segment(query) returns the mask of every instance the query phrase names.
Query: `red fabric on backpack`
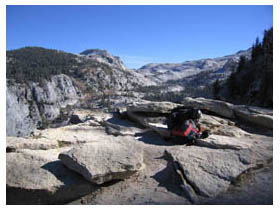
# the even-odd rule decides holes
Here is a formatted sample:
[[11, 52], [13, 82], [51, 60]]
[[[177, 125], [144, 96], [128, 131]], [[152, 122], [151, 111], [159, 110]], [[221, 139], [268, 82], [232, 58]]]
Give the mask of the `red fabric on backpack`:
[[185, 130], [181, 130], [177, 128], [174, 128], [171, 133], [172, 133], [172, 135], [176, 136], [180, 136], [187, 137], [191, 131], [192, 131], [197, 134], [200, 134], [198, 133], [200, 132], [193, 127], [193, 123], [190, 119], [189, 121], [189, 125]]

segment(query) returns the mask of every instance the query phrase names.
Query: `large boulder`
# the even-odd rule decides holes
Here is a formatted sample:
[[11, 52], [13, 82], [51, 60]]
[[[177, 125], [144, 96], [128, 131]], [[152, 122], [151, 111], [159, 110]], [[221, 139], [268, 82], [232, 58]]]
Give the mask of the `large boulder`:
[[166, 118], [166, 117], [171, 111], [173, 109], [181, 105], [175, 103], [169, 102], [158, 102], [144, 101], [140, 101], [142, 102], [135, 103], [127, 107], [127, 114], [128, 118], [146, 128], [148, 128], [154, 131], [160, 135], [166, 137], [168, 137], [170, 134], [165, 124]]
[[[150, 102], [148, 103], [140, 103], [139, 108], [131, 106], [127, 108], [127, 116], [132, 120], [144, 127], [152, 130], [158, 134], [163, 137], [169, 137], [171, 132], [167, 129], [166, 120], [166, 114], [170, 112], [173, 108], [180, 105], [172, 103], [160, 102]], [[210, 130], [212, 134], [234, 137], [239, 137], [250, 136], [250, 134], [240, 128], [235, 126], [235, 122], [228, 119], [223, 119], [223, 118], [206, 114], [203, 114], [199, 122], [204, 130]], [[202, 109], [201, 107], [197, 107], [198, 108]]]
[[159, 102], [143, 101], [145, 100], [141, 101], [142, 102], [132, 104], [127, 107], [127, 112], [138, 112], [153, 113], [168, 114], [174, 108], [181, 105], [175, 103], [169, 102]]
[[212, 134], [224, 136], [235, 137], [239, 137], [250, 136], [251, 134], [240, 128], [236, 126], [236, 123], [228, 119], [224, 119], [220, 117], [204, 114], [203, 114], [201, 120], [200, 118], [199, 122], [204, 130], [210, 130]]
[[235, 117], [233, 109], [233, 105], [229, 103], [222, 101], [210, 99], [200, 98], [196, 98], [186, 97], [183, 102], [185, 106], [189, 106], [194, 107], [199, 109], [204, 110], [210, 111], [224, 117], [229, 118], [233, 118]]
[[216, 114], [220, 116], [228, 118], [241, 120], [257, 125], [265, 127], [271, 129], [273, 128], [273, 114], [272, 110], [268, 109], [261, 108], [248, 106], [244, 105], [234, 105], [223, 101], [210, 99], [200, 98], [195, 98], [186, 97], [183, 102], [185, 106], [191, 106], [202, 110], [206, 110]]
[[69, 150], [69, 148], [59, 148], [61, 149], [45, 150], [28, 150], [26, 149], [16, 153], [6, 153], [6, 172], [7, 204], [62, 204], [78, 198], [91, 192], [97, 189], [97, 187], [88, 182], [79, 175], [65, 167], [61, 161], [57, 159], [58, 154], [64, 150]]
[[117, 138], [116, 141], [107, 141], [92, 143], [85, 144], [81, 146], [77, 146], [70, 150], [59, 154], [59, 159], [70, 169], [75, 171], [83, 176], [87, 180], [93, 183], [100, 184], [113, 180], [123, 179], [127, 178], [138, 171], [144, 166], [143, 159], [143, 151], [135, 146], [128, 141], [121, 142], [117, 142]]
[[272, 129], [273, 127], [273, 110], [269, 109], [261, 108], [257, 107], [243, 106], [235, 106], [234, 109], [235, 114], [236, 118], [237, 118], [244, 121], [257, 125]]
[[256, 166], [259, 164], [264, 163], [272, 157], [272, 150], [265, 149], [267, 150], [265, 155], [258, 152], [253, 152], [252, 148], [239, 150], [225, 149], [215, 149], [204, 147], [191, 146], [189, 147], [183, 147], [171, 148], [166, 150], [174, 162], [179, 165], [186, 180], [185, 180], [199, 196], [214, 197], [221, 193], [226, 191], [233, 180], [248, 169]]

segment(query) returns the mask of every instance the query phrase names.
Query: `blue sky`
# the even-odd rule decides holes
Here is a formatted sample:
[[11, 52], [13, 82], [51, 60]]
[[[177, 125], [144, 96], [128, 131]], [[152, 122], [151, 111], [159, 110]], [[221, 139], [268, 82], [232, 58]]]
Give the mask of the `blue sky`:
[[177, 63], [189, 60], [218, 57], [234, 53], [251, 47], [257, 36], [262, 39], [263, 31], [270, 28], [273, 24], [272, 6], [162, 6], [78, 6], [29, 6], [6, 6], [6, 42], [7, 50], [15, 49], [27, 46], [39, 46], [54, 49], [59, 49], [67, 52], [78, 53], [86, 49], [96, 48], [105, 49], [113, 55], [120, 56], [127, 67], [132, 68], [138, 68], [148, 63]]

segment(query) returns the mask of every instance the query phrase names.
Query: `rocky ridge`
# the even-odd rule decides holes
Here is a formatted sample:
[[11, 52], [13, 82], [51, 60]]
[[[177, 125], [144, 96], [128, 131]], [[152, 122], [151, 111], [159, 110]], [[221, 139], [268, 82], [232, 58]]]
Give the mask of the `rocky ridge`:
[[93, 49], [88, 49], [80, 53], [80, 55], [85, 57], [88, 59], [96, 60], [96, 61], [107, 64], [114, 68], [118, 68], [122, 70], [125, 70], [126, 68], [122, 61], [121, 61], [119, 57], [115, 56], [113, 56], [106, 51], [107, 50]]
[[[65, 115], [70, 110], [65, 108], [72, 106], [90, 108], [97, 104], [110, 107], [112, 97], [125, 96], [123, 97], [131, 96], [139, 98], [143, 97], [146, 93], [138, 92], [134, 92], [138, 87], [143, 86], [157, 85], [159, 82], [156, 75], [164, 75], [171, 72], [176, 82], [170, 82], [171, 77], [163, 80], [159, 83], [167, 81], [166, 86], [163, 91], [182, 91], [186, 83], [194, 80], [197, 85], [201, 84], [194, 77], [201, 77], [200, 73], [205, 72], [211, 74], [211, 81], [220, 75], [224, 75], [230, 73], [228, 63], [236, 63], [241, 55], [247, 55], [251, 50], [238, 52], [237, 54], [214, 59], [205, 59], [194, 61], [188, 61], [181, 64], [150, 64], [143, 67], [137, 71], [127, 69], [119, 57], [111, 55], [105, 50], [93, 49], [86, 50], [77, 55], [67, 53], [60, 51], [34, 47], [29, 47], [7, 52], [7, 67], [8, 75], [6, 99], [7, 113], [7, 125], [6, 136], [21, 136], [30, 135], [37, 128], [43, 128], [50, 125], [57, 124], [64, 124], [70, 119], [65, 119]], [[57, 69], [58, 74], [48, 75], [49, 79], [42, 78], [42, 81], [32, 81], [32, 76], [28, 81], [22, 82], [18, 82], [13, 79], [12, 71], [19, 71], [16, 75], [24, 73], [19, 70], [24, 61], [24, 66], [31, 69], [24, 69], [25, 72], [36, 75], [36, 72], [44, 72], [35, 68], [43, 68], [45, 64], [50, 69]], [[27, 55], [34, 60], [29, 61], [23, 56]], [[210, 80], [205, 79], [203, 84], [208, 84]], [[39, 54], [38, 60], [35, 55]], [[191, 77], [188, 73], [193, 72]], [[55, 57], [60, 58], [56, 61]]]
[[[7, 179], [7, 204], [60, 204], [64, 203], [77, 204], [218, 204], [227, 204], [237, 202], [241, 204], [272, 204], [272, 162], [273, 156], [272, 127], [260, 125], [256, 127], [258, 123], [252, 123], [256, 118], [256, 107], [242, 107], [255, 112], [244, 112], [248, 120], [251, 116], [253, 120], [241, 121], [238, 115], [229, 116], [227, 112], [223, 111], [213, 114], [222, 107], [238, 110], [237, 106], [219, 101], [186, 98], [185, 105], [189, 105], [190, 101], [194, 107], [201, 108], [204, 114], [200, 122], [205, 129], [210, 129], [212, 134], [205, 140], [200, 140], [194, 146], [176, 145], [164, 139], [170, 134], [166, 129], [165, 118], [172, 108], [181, 105], [168, 102], [160, 102], [156, 103], [143, 100], [132, 102], [127, 107], [119, 107], [119, 113], [107, 113], [100, 110], [75, 110], [75, 115], [80, 119], [80, 123], [67, 125], [62, 127], [39, 130], [35, 130], [33, 137], [7, 137], [6, 155], [7, 165], [6, 175]], [[261, 109], [262, 118], [272, 120], [271, 111]], [[250, 189], [250, 183], [259, 184]], [[238, 181], [241, 177], [245, 177], [243, 182]], [[250, 170], [256, 175], [251, 175]], [[238, 189], [238, 193], [233, 192]]]
[[[141, 74], [138, 73], [125, 67], [124, 63], [121, 61], [120, 57], [112, 55], [105, 50], [95, 49], [89, 49], [84, 51], [79, 54], [80, 56], [89, 60], [93, 60], [99, 62], [97, 63], [102, 63], [108, 65], [111, 69], [114, 76], [110, 81], [111, 82], [103, 86], [111, 86], [113, 81], [111, 80], [116, 80], [116, 84], [113, 86], [117, 86], [113, 89], [122, 90], [129, 90], [133, 88], [134, 86], [139, 85], [143, 85], [143, 86], [156, 84], [149, 79], [148, 79]], [[97, 74], [101, 74], [101, 71], [100, 73]], [[97, 81], [94, 82], [97, 83]]]
[[[97, 50], [91, 50], [85, 51], [80, 55], [76, 55], [55, 50], [51, 50], [37, 47], [29, 47], [7, 52], [7, 72], [6, 113], [7, 125], [6, 136], [23, 136], [30, 135], [37, 128], [42, 128], [55, 123], [60, 124], [70, 119], [64, 119], [65, 113], [70, 110], [64, 109], [71, 106], [86, 107], [90, 106], [97, 101], [102, 105], [109, 104], [109, 97], [116, 96], [128, 95], [132, 89], [140, 85], [146, 85], [150, 81], [141, 75], [125, 67], [118, 57], [111, 55], [105, 51]], [[42, 77], [41, 73], [48, 70], [49, 73], [48, 78]], [[33, 79], [30, 75], [34, 75]], [[24, 66], [23, 71], [21, 66]]]
[[29, 135], [36, 128], [44, 127], [48, 122], [52, 122], [61, 115], [61, 108], [64, 108], [68, 105], [73, 105], [77, 103], [80, 97], [79, 92], [74, 86], [70, 77], [62, 74], [63, 75], [58, 75], [52, 76], [50, 81], [46, 81], [43, 85], [33, 82], [27, 84], [11, 83], [7, 80], [6, 105], [6, 136], [24, 136]]
[[202, 59], [191, 61], [187, 61], [180, 63], [153, 64], [145, 65], [136, 71], [139, 73], [150, 79], [159, 85], [168, 84], [169, 89], [173, 89], [169, 86], [174, 86], [175, 90], [179, 88], [175, 86], [185, 87], [187, 84], [188, 86], [195, 85], [196, 87], [200, 86], [204, 86], [208, 85], [212, 83], [217, 79], [223, 80], [227, 79], [238, 63], [241, 56], [250, 57], [251, 52], [251, 48], [247, 50], [240, 51], [235, 54], [217, 58]]

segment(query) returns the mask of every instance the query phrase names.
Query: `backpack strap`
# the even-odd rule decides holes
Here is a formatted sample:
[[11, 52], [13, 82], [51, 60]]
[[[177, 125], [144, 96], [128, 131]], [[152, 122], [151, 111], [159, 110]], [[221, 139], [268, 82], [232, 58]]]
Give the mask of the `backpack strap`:
[[196, 130], [193, 128], [193, 122], [191, 120], [187, 120], [189, 121], [189, 124], [187, 128], [183, 130], [181, 130], [177, 128], [172, 129], [172, 135], [176, 136], [180, 136], [187, 137], [192, 130]]
[[192, 123], [191, 119], [188, 127], [185, 131], [184, 134], [185, 137], [188, 136], [191, 130], [194, 130], [193, 125], [193, 121]]

